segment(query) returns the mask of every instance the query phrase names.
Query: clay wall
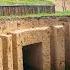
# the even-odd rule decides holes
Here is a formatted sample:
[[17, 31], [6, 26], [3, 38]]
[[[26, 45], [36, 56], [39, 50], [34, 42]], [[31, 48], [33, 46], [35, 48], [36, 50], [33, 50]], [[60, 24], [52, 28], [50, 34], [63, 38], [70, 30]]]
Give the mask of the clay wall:
[[[38, 17], [40, 18], [34, 17], [36, 18], [23, 18], [17, 19], [19, 18], [15, 19], [1, 19], [0, 22], [0, 47], [1, 45], [0, 50], [0, 69], [3, 70], [25, 70], [25, 69], [27, 66], [32, 69], [34, 70], [34, 69], [38, 70], [36, 69], [45, 70], [64, 70], [68, 68], [69, 70], [70, 64], [70, 42], [69, 44], [70, 40], [70, 23], [69, 25], [70, 21], [70, 17]], [[38, 63], [42, 64], [40, 66], [36, 65], [36, 64], [40, 64]], [[25, 58], [28, 57], [28, 59]], [[37, 53], [37, 57], [36, 55]], [[33, 63], [35, 62], [35, 64]], [[30, 48], [27, 48], [28, 47]], [[35, 61], [34, 60], [35, 58]], [[27, 61], [29, 62], [26, 62]]]

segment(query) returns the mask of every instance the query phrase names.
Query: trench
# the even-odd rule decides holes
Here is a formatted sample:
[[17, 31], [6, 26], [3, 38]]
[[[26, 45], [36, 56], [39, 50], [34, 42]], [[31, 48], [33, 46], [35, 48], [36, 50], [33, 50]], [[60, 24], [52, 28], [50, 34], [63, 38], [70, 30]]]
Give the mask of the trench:
[[28, 45], [24, 46], [23, 47], [22, 49], [23, 53], [23, 66], [24, 70], [43, 70], [42, 67], [42, 63], [43, 65], [42, 60], [42, 43], [35, 43], [33, 44]]

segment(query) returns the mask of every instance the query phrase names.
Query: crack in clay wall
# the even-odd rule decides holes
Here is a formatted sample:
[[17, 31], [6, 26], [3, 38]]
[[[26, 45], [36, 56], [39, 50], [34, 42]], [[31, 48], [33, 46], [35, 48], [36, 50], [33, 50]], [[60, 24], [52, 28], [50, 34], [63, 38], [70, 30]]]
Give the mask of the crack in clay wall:
[[[36, 55], [32, 54], [32, 57], [34, 56], [39, 57], [38, 55], [39, 54], [41, 54], [40, 56], [42, 60], [41, 65], [40, 70], [62, 70], [69, 69], [70, 65], [70, 49], [69, 51], [70, 47], [69, 41], [70, 37], [70, 26], [69, 21], [70, 23], [70, 17], [43, 17], [41, 18], [27, 18], [7, 20], [0, 20], [0, 47], [1, 45], [0, 50], [0, 69], [3, 70], [27, 70], [24, 67], [24, 63], [25, 59], [23, 58], [26, 57], [22, 54], [24, 54], [24, 51], [22, 51], [22, 48], [26, 48], [27, 46], [27, 48], [32, 47], [30, 50], [32, 50], [29, 52], [36, 53], [34, 54]], [[38, 66], [39, 67], [36, 63], [35, 65], [33, 62], [32, 66], [34, 64], [34, 66]], [[35, 58], [33, 58], [29, 60], [35, 60]], [[33, 47], [35, 46], [36, 46], [36, 52], [35, 49]], [[37, 54], [37, 49], [39, 53]], [[40, 45], [41, 42], [41, 47]], [[37, 60], [38, 62], [38, 57]]]

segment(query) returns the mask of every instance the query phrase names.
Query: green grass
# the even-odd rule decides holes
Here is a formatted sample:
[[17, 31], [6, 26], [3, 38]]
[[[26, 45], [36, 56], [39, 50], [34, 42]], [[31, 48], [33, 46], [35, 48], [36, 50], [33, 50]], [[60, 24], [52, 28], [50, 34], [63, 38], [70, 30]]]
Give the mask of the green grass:
[[52, 4], [52, 1], [54, 0], [0, 0], [0, 5], [8, 5], [19, 4], [32, 5], [39, 5], [42, 4], [40, 5]]
[[0, 19], [13, 19], [20, 18], [33, 17], [49, 17], [53, 16], [57, 17], [58, 16], [59, 17], [70, 16], [70, 11], [65, 11], [63, 12], [57, 12], [52, 14], [44, 13], [33, 14], [29, 14], [20, 16], [15, 15], [7, 16], [0, 16]]
[[[20, 4], [29, 5], [44, 5], [48, 4], [48, 5], [53, 3], [54, 0], [0, 0], [0, 5], [13, 5], [18, 4], [22, 5]], [[20, 16], [13, 15], [9, 16], [0, 16], [0, 18], [6, 18], [4, 19], [9, 18], [18, 18], [31, 17], [40, 17], [44, 16], [42, 17], [47, 16], [45, 17], [50, 16], [62, 16], [60, 17], [66, 16], [70, 16], [70, 10], [66, 10], [68, 11], [60, 12], [53, 13], [51, 14], [45, 13], [31, 14], [24, 15]]]

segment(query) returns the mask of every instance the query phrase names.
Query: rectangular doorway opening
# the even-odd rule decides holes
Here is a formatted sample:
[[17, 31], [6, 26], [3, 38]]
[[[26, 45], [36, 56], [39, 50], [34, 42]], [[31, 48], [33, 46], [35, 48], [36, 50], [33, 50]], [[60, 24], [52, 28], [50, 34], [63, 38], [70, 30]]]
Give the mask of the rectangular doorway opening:
[[42, 63], [43, 65], [42, 61], [43, 63], [42, 58], [42, 43], [33, 43], [35, 44], [31, 44], [29, 45], [23, 46], [22, 50], [23, 52], [23, 66], [24, 70], [42, 70], [42, 65], [43, 67]]

